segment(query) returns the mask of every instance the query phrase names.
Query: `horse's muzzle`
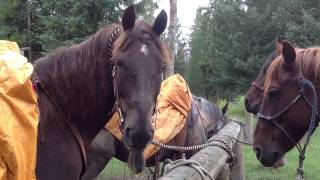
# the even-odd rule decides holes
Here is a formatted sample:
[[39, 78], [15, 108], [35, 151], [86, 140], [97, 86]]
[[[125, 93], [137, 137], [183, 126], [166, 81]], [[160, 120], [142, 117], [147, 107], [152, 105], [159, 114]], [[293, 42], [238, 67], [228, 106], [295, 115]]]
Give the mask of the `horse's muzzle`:
[[127, 147], [130, 149], [140, 150], [145, 148], [151, 141], [153, 137], [154, 133], [154, 129], [152, 127], [150, 128], [142, 128], [136, 127], [134, 128], [126, 127], [124, 131], [124, 141]]

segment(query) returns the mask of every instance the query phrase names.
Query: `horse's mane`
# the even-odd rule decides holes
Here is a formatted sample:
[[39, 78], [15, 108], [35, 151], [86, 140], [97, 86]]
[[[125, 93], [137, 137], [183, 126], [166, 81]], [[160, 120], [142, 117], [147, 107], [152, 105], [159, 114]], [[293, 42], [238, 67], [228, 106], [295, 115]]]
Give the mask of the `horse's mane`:
[[[312, 47], [314, 48], [309, 48], [305, 49], [295, 48], [296, 54], [296, 59], [294, 62], [298, 69], [299, 69], [299, 73], [301, 73], [304, 77], [309, 78], [315, 83], [318, 84], [320, 80], [320, 48], [318, 47]], [[283, 63], [284, 60], [282, 56], [278, 56], [271, 64], [268, 69], [266, 75], [264, 87], [265, 87], [265, 92], [263, 93], [266, 93], [266, 91], [270, 85], [272, 79], [272, 75], [273, 75], [275, 71], [279, 71], [281, 66], [284, 62]]]
[[[95, 129], [86, 129], [90, 132], [95, 132], [98, 127], [102, 127], [107, 119], [109, 112], [113, 109], [114, 99], [113, 90], [110, 86], [112, 80], [109, 74], [108, 69], [107, 43], [111, 33], [117, 25], [113, 24], [103, 28], [86, 40], [79, 44], [66, 47], [62, 47], [55, 50], [45, 57], [40, 59], [35, 62], [35, 70], [33, 78], [39, 78], [41, 84], [44, 88], [45, 92], [51, 97], [42, 97], [52, 99], [55, 103], [46, 101], [47, 104], [41, 105], [44, 119], [49, 119], [53, 124], [60, 125], [65, 121], [71, 121], [80, 127], [85, 127], [95, 119], [95, 124], [90, 125]], [[94, 137], [88, 135], [89, 139]], [[42, 92], [40, 90], [40, 98]], [[54, 109], [54, 111], [46, 109]], [[52, 117], [47, 118], [45, 116]]]

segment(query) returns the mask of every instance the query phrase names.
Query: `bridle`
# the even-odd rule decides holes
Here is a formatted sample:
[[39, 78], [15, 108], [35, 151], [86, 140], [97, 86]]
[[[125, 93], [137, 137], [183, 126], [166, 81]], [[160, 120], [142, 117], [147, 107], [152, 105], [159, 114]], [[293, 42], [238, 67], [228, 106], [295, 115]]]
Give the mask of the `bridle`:
[[124, 127], [124, 121], [123, 114], [119, 105], [119, 100], [117, 86], [115, 79], [115, 76], [117, 72], [117, 65], [115, 61], [113, 60], [112, 55], [113, 44], [116, 39], [119, 35], [120, 29], [120, 27], [116, 27], [112, 32], [108, 41], [107, 50], [107, 55], [109, 60], [108, 63], [108, 71], [111, 78], [112, 76], [112, 81], [111, 85], [113, 89], [114, 93], [115, 101], [113, 109], [109, 114], [110, 115], [111, 115], [116, 111], [118, 112], [120, 119], [120, 129], [123, 129]]
[[[297, 169], [297, 179], [301, 179], [302, 178], [304, 174], [303, 167], [303, 162], [305, 158], [305, 154], [306, 148], [310, 141], [310, 139], [319, 122], [319, 114], [317, 110], [317, 96], [315, 88], [313, 83], [309, 80], [300, 76], [298, 79], [299, 88], [298, 95], [293, 99], [291, 103], [286, 106], [280, 111], [271, 116], [267, 116], [261, 113], [258, 113], [257, 116], [259, 119], [264, 120], [267, 122], [271, 123], [281, 130], [295, 145], [299, 152], [299, 165]], [[286, 112], [297, 103], [300, 99], [304, 100], [308, 105], [311, 109], [311, 114], [309, 126], [307, 131], [307, 135], [305, 143], [302, 148], [299, 142], [296, 142], [292, 136], [277, 122], [275, 121], [274, 120]], [[312, 91], [313, 96], [312, 99], [312, 103], [309, 101], [305, 94], [305, 90], [308, 86]]]

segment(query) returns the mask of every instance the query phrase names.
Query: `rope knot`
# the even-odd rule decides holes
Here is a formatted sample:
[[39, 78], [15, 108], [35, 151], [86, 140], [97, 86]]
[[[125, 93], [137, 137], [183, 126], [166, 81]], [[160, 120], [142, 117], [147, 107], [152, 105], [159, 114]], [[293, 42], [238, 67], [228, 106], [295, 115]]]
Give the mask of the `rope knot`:
[[303, 178], [304, 176], [304, 170], [301, 168], [297, 168], [297, 176], [299, 176]]
[[302, 154], [300, 154], [299, 157], [299, 159], [303, 161], [305, 158], [306, 157]]

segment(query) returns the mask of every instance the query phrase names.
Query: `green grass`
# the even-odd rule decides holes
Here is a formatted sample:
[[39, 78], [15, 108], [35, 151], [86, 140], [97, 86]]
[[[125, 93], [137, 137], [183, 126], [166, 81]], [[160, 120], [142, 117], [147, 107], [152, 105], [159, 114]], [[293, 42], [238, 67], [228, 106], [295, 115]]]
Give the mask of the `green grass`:
[[[290, 180], [295, 179], [295, 175], [298, 162], [298, 153], [296, 149], [291, 150], [286, 156], [287, 164], [283, 167], [276, 169], [263, 167], [256, 158], [251, 146], [244, 146], [244, 154], [245, 174], [246, 180]], [[311, 140], [311, 144], [307, 147], [306, 158], [304, 162], [305, 176], [305, 180], [320, 180], [320, 158], [319, 154], [320, 150], [320, 129], [316, 131]], [[114, 159], [105, 169], [102, 174], [103, 179], [110, 179], [111, 176], [123, 176], [123, 174], [129, 175], [130, 173], [126, 166], [122, 163]], [[229, 103], [229, 109], [227, 113], [229, 117], [236, 117], [241, 120], [244, 120], [244, 113], [245, 109], [243, 105], [243, 97], [239, 97], [236, 102]], [[225, 101], [220, 101], [218, 106], [222, 107], [225, 103]], [[255, 125], [255, 119], [254, 122]], [[126, 172], [123, 171], [126, 170]]]
[[[298, 165], [298, 151], [295, 149], [292, 150], [286, 155], [287, 163], [285, 166], [277, 169], [270, 168], [266, 168], [261, 165], [255, 157], [255, 155], [251, 147], [247, 146], [244, 149], [245, 170], [246, 180], [279, 180], [294, 179], [295, 177], [296, 169]], [[307, 150], [306, 154], [306, 158], [304, 162], [305, 176], [306, 179], [315, 180], [320, 180], [320, 168], [318, 165], [320, 161], [320, 158], [318, 154], [320, 146], [320, 135], [318, 131], [312, 136], [312, 141]]]
[[128, 176], [128, 175], [130, 172], [127, 165], [124, 163], [114, 158], [113, 158], [110, 163], [109, 162], [104, 171], [99, 175], [103, 177], [118, 176]]

